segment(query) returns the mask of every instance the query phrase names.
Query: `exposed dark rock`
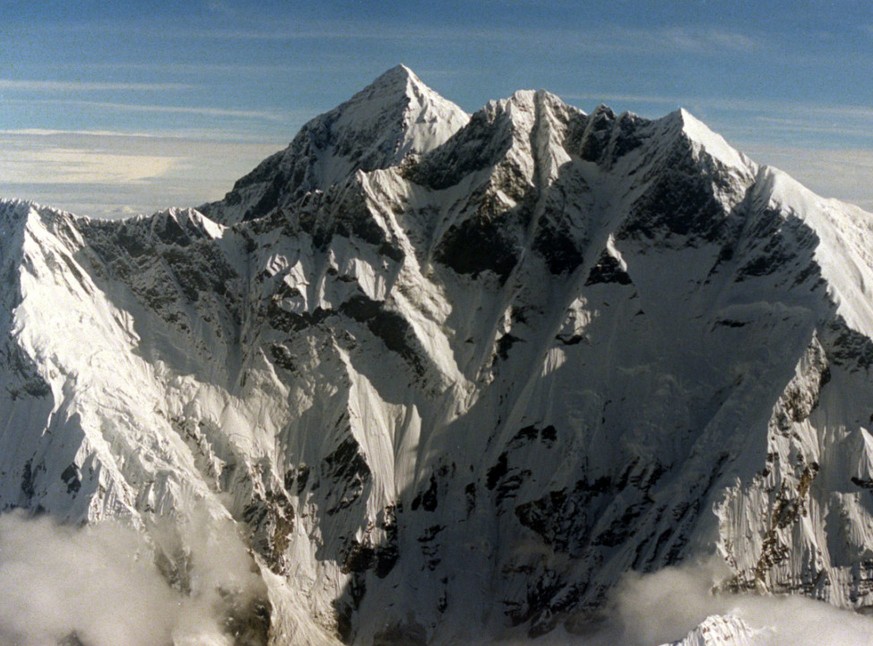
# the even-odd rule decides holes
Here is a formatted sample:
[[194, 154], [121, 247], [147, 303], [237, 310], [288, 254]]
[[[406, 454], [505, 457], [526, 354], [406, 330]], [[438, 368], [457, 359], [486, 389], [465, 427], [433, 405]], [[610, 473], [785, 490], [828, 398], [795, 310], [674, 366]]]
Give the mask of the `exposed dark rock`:
[[576, 345], [580, 343], [585, 340], [585, 336], [580, 334], [560, 334], [554, 337], [564, 345], [569, 346]]
[[499, 455], [497, 463], [487, 471], [487, 478], [486, 485], [489, 490], [494, 490], [498, 483], [508, 472], [508, 455], [504, 452]]
[[223, 631], [233, 639], [234, 646], [267, 646], [270, 642], [269, 638], [271, 622], [272, 607], [266, 595], [262, 597], [248, 598], [229, 594], [225, 596], [224, 601], [229, 607], [225, 610], [226, 614], [223, 623]]
[[306, 488], [311, 471], [310, 467], [305, 464], [301, 464], [295, 469], [293, 468], [286, 471], [284, 478], [284, 486], [287, 491], [293, 491], [297, 496], [301, 496]]
[[551, 273], [557, 275], [570, 274], [583, 264], [585, 258], [576, 243], [567, 231], [561, 231], [553, 225], [545, 225], [538, 229], [532, 244], [533, 249], [543, 257]]
[[465, 486], [466, 508], [466, 512], [468, 516], [472, 513], [476, 506], [476, 482], [472, 482]]
[[840, 316], [829, 323], [826, 332], [825, 342], [829, 357], [836, 365], [849, 367], [850, 370], [868, 370], [873, 364], [873, 341], [864, 335], [851, 329]]
[[435, 259], [460, 274], [467, 274], [475, 277], [486, 271], [494, 272], [504, 283], [519, 260], [515, 242], [505, 234], [506, 223], [492, 220], [475, 221], [466, 220], [459, 225], [453, 225], [445, 235], [436, 251]]
[[506, 361], [508, 358], [510, 349], [518, 342], [524, 340], [509, 333], [507, 333], [500, 337], [497, 343], [497, 354], [501, 360]]
[[344, 547], [341, 557], [341, 571], [347, 574], [351, 573], [362, 574], [372, 570], [378, 578], [385, 578], [394, 567], [399, 557], [398, 530], [396, 515], [396, 510], [393, 506], [385, 509], [382, 514], [376, 528], [382, 531], [384, 538], [380, 540], [374, 540], [374, 527], [369, 528], [361, 541], [352, 540]]
[[630, 214], [618, 234], [618, 239], [646, 239], [650, 240], [667, 236], [689, 237], [711, 242], [719, 240], [727, 224], [725, 209], [712, 192], [713, 178], [693, 160], [689, 142], [680, 140], [663, 164], [651, 187], [634, 203]]
[[407, 623], [397, 623], [392, 625], [377, 633], [374, 637], [373, 642], [373, 646], [425, 646], [428, 642], [426, 628], [413, 620]]
[[579, 153], [583, 160], [601, 163], [605, 158], [612, 130], [616, 117], [613, 111], [608, 107], [601, 105], [589, 116], [583, 136], [582, 144]]
[[412, 510], [417, 510], [420, 506], [426, 511], [432, 512], [436, 510], [438, 504], [437, 485], [436, 474], [431, 474], [429, 486], [427, 490], [417, 495], [412, 501], [411, 506]]
[[32, 465], [33, 461], [34, 460], [30, 459], [25, 462], [22, 473], [20, 488], [22, 492], [27, 499], [33, 498], [35, 494], [35, 472]]
[[419, 350], [414, 331], [403, 316], [387, 308], [381, 303], [370, 299], [363, 295], [356, 295], [341, 305], [339, 309], [342, 313], [359, 322], [365, 324], [370, 331], [383, 342], [388, 349], [400, 355], [419, 375], [423, 375], [426, 369], [423, 358], [424, 352]]
[[296, 514], [291, 500], [281, 491], [276, 492], [268, 491], [266, 496], [255, 495], [243, 511], [242, 518], [250, 530], [250, 543], [253, 549], [264, 558], [271, 570], [278, 574], [285, 574], [287, 566], [285, 554], [290, 536], [293, 531]]
[[271, 300], [266, 313], [270, 326], [277, 330], [290, 334], [303, 331], [310, 327], [316, 326], [330, 317], [334, 313], [330, 310], [326, 310], [318, 307], [312, 312], [304, 312], [300, 313], [292, 312], [282, 308], [277, 300]]
[[613, 490], [611, 479], [604, 476], [593, 481], [579, 480], [571, 491], [564, 489], [550, 492], [539, 499], [518, 505], [515, 509], [515, 514], [521, 524], [539, 535], [547, 545], [551, 545], [558, 551], [576, 554], [587, 544], [592, 529], [588, 524], [599, 508], [599, 501]]
[[605, 250], [601, 255], [597, 263], [591, 270], [585, 284], [587, 286], [611, 283], [625, 285], [632, 284], [632, 280], [628, 274], [621, 266], [618, 260], [611, 255]]
[[539, 429], [535, 426], [531, 425], [520, 429], [507, 445], [510, 448], [519, 448], [529, 444], [539, 439], [545, 446], [551, 446], [557, 438], [557, 431], [554, 426], [549, 425], [542, 429]]
[[285, 345], [279, 344], [272, 344], [270, 347], [270, 354], [275, 365], [284, 369], [290, 372], [295, 372], [296, 368], [291, 353]]
[[419, 163], [405, 169], [405, 176], [412, 181], [439, 190], [453, 186], [472, 173], [491, 167], [504, 156], [512, 142], [510, 127], [495, 127], [495, 122], [501, 116], [486, 110], [481, 110], [473, 115], [467, 126], [462, 129], [445, 145], [426, 156]]
[[78, 467], [74, 464], [71, 464], [62, 472], [61, 477], [62, 481], [67, 485], [67, 493], [78, 493], [81, 487], [81, 479]]
[[330, 515], [348, 507], [360, 498], [364, 491], [364, 487], [371, 480], [371, 471], [361, 451], [359, 445], [349, 432], [348, 437], [330, 454], [321, 463], [322, 478], [330, 480], [333, 484], [328, 494], [326, 513]]
[[57, 646], [88, 646], [88, 644], [81, 639], [76, 631], [73, 631], [61, 639], [57, 642]]
[[851, 482], [857, 486], [869, 490], [873, 490], [873, 479], [861, 479], [854, 476], [851, 478]]

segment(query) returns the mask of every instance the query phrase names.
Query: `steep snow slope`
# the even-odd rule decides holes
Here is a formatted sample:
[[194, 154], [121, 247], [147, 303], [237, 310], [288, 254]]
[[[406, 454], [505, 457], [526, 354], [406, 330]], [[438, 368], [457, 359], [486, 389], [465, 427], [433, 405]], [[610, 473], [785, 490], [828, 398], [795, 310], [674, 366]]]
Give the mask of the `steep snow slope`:
[[[734, 571], [724, 589], [804, 593], [846, 608], [870, 606], [873, 533], [873, 414], [870, 214], [811, 194], [776, 169], [760, 168], [683, 110], [653, 122], [602, 107], [589, 116], [545, 92], [521, 91], [468, 117], [401, 67], [390, 71], [347, 103], [308, 124], [287, 150], [265, 161], [206, 213], [179, 209], [121, 222], [96, 222], [22, 203], [1, 203], [4, 344], [0, 507], [41, 510], [73, 522], [120, 516], [149, 533], [158, 517], [188, 518], [204, 507], [216, 523], [231, 517], [241, 526], [264, 580], [273, 640], [426, 641], [547, 632], [560, 623], [581, 631], [624, 571], [653, 571], [695, 555], [717, 552]], [[155, 534], [156, 547], [172, 564], [174, 552]]]

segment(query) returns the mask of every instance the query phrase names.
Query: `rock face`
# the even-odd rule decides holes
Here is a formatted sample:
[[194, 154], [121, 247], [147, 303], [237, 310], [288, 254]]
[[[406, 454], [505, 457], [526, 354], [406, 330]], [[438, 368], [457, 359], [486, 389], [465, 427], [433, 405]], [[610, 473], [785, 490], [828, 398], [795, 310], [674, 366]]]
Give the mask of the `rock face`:
[[5, 328], [0, 365], [0, 509], [25, 508], [76, 523], [117, 516], [148, 533], [158, 517], [184, 518], [204, 508], [213, 519], [233, 519], [242, 529], [269, 591], [269, 639], [421, 643], [525, 631], [533, 636], [583, 623], [625, 571], [651, 571], [714, 551], [733, 569], [724, 588], [806, 594], [849, 609], [873, 606], [873, 256], [873, 216], [846, 204], [817, 197], [776, 169], [757, 166], [683, 110], [652, 121], [600, 107], [590, 116], [545, 92], [521, 91], [468, 117], [399, 66], [345, 104], [305, 125], [288, 149], [265, 160], [217, 204], [104, 223], [20, 202], [0, 202], [0, 323]]

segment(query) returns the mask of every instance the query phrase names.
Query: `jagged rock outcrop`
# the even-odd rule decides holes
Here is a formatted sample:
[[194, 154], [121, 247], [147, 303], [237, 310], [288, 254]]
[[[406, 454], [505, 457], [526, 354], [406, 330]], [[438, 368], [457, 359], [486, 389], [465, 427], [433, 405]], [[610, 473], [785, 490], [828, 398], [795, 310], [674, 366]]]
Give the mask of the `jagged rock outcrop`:
[[3, 345], [0, 446], [0, 508], [39, 510], [74, 523], [118, 516], [147, 532], [153, 517], [191, 514], [196, 507], [240, 524], [268, 587], [273, 643], [306, 638], [408, 643], [492, 636], [521, 625], [533, 637], [596, 609], [624, 571], [652, 571], [702, 553], [718, 552], [735, 573], [724, 587], [807, 594], [847, 608], [871, 606], [873, 350], [871, 216], [856, 208], [814, 195], [777, 170], [756, 165], [683, 110], [652, 121], [600, 107], [590, 116], [546, 92], [521, 91], [468, 117], [399, 66], [335, 110], [307, 124], [288, 149], [267, 159], [218, 203], [117, 222], [94, 221], [20, 202], [0, 202]]

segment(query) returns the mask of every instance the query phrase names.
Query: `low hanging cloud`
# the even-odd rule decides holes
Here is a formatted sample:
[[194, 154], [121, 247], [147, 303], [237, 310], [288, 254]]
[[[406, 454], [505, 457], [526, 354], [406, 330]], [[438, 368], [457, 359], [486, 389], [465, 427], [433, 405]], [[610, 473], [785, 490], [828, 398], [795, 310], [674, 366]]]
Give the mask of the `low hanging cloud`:
[[58, 525], [48, 518], [30, 519], [16, 513], [0, 516], [0, 634], [0, 643], [27, 646], [54, 645], [65, 639], [91, 646], [149, 646], [167, 644], [230, 646], [242, 631], [244, 643], [263, 643], [266, 637], [266, 589], [260, 577], [251, 570], [252, 561], [228, 521], [213, 521], [203, 518], [183, 527], [184, 537], [178, 533], [178, 526], [158, 525], [152, 534], [160, 545], [159, 550], [168, 550], [173, 562], [163, 556], [164, 568], [157, 567], [155, 546], [149, 545], [140, 533], [112, 522], [81, 528]]
[[[211, 519], [203, 515], [188, 523], [157, 522], [149, 528], [149, 542], [139, 533], [110, 521], [82, 528], [58, 525], [47, 518], [30, 519], [21, 514], [0, 515], [0, 643], [24, 646], [54, 645], [73, 636], [87, 646], [146, 646], [169, 644], [189, 646], [225, 646], [266, 643], [269, 607], [267, 590], [231, 521]], [[739, 627], [740, 641], [704, 641], [714, 633], [699, 634], [682, 646], [730, 643], [751, 646], [873, 646], [873, 619], [799, 596], [777, 597], [712, 593], [729, 572], [717, 559], [700, 564], [669, 568], [647, 575], [628, 573], [615, 589], [597, 622], [578, 623], [569, 631], [562, 626], [535, 642], [540, 646], [574, 645], [579, 646], [654, 646], [677, 643], [705, 621], [710, 629], [725, 625]]]
[[73, 148], [48, 148], [50, 149], [32, 151], [26, 158], [6, 158], [2, 160], [2, 170], [5, 183], [26, 183], [43, 178], [50, 178], [52, 184], [134, 183], [167, 175], [172, 169], [176, 161], [175, 157], [150, 155], [127, 155], [95, 150], [91, 151]]
[[699, 564], [667, 568], [648, 575], [628, 573], [616, 588], [600, 622], [581, 627], [587, 634], [577, 635], [562, 631], [543, 642], [553, 646], [560, 644], [573, 644], [577, 646], [655, 646], [678, 643], [709, 617], [717, 617], [710, 624], [730, 624], [740, 628], [741, 639], [735, 642], [699, 640], [706, 635], [694, 635], [699, 639], [686, 641], [682, 646], [734, 643], [740, 646], [858, 646], [873, 645], [873, 619], [800, 596], [767, 596], [748, 594], [713, 593], [714, 588], [729, 575], [727, 568], [717, 558]]
[[232, 186], [235, 180], [250, 170], [262, 159], [276, 150], [279, 146], [251, 141], [210, 139], [210, 133], [192, 133], [190, 137], [152, 136], [142, 134], [89, 131], [16, 130], [0, 132], [0, 198], [20, 198], [84, 215], [106, 218], [153, 212], [170, 206], [189, 207], [222, 197]]

